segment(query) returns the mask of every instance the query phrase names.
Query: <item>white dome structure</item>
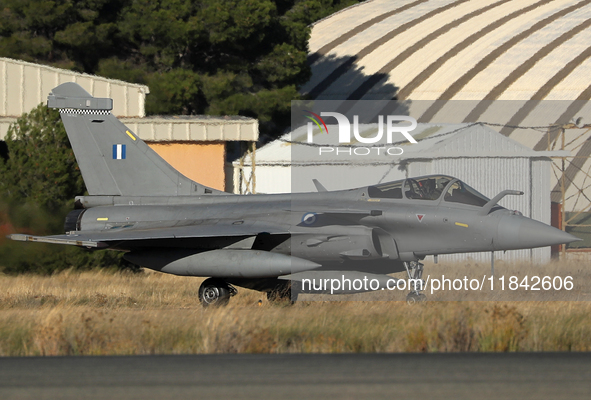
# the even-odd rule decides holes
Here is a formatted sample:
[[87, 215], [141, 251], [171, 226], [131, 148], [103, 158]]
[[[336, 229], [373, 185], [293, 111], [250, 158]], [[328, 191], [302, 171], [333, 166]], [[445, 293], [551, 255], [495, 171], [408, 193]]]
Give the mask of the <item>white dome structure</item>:
[[[564, 186], [564, 211], [585, 211], [591, 208], [591, 124], [591, 90], [591, 1], [581, 0], [369, 0], [338, 12], [314, 24], [309, 47], [312, 78], [300, 91], [313, 100], [396, 100], [407, 103], [411, 114], [422, 123], [498, 122], [498, 126], [490, 125], [502, 134], [534, 150], [570, 150], [563, 172], [560, 160], [556, 159], [551, 185], [552, 202], [562, 203]], [[450, 101], [462, 101], [450, 121]], [[494, 106], [496, 115], [502, 114], [502, 120], [491, 121]], [[525, 126], [536, 128], [518, 129]]]
[[[344, 10], [316, 23], [313, 27], [310, 48], [313, 77], [302, 90], [317, 99], [380, 99], [391, 98], [419, 100], [532, 100], [589, 100], [591, 93], [589, 78], [591, 71], [591, 5], [588, 1], [570, 0], [372, 0]], [[398, 88], [393, 93], [383, 89], [390, 87]]]

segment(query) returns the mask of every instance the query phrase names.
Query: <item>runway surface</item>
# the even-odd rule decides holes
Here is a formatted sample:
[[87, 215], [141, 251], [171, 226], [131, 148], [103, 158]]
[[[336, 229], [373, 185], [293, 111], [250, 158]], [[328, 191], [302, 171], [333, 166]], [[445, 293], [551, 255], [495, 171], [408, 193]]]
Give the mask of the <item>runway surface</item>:
[[163, 356], [97, 357], [62, 357], [0, 358], [0, 399], [194, 399], [198, 398], [281, 399], [425, 398], [432, 399], [591, 399], [591, 353], [514, 353], [510, 354], [350, 354], [326, 355], [231, 355]]

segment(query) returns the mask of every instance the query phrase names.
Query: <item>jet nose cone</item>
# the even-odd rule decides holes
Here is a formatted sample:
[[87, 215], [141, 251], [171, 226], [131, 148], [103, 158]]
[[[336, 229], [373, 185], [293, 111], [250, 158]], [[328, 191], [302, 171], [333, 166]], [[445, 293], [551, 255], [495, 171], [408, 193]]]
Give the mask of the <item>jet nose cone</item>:
[[533, 247], [538, 247], [570, 243], [581, 239], [578, 238], [568, 233], [551, 226], [532, 220], [525, 220], [520, 226], [519, 231], [520, 241]]
[[528, 218], [515, 216], [504, 216], [499, 223], [497, 239], [494, 246], [499, 250], [520, 249], [542, 247], [569, 243], [581, 240], [573, 235], [543, 223]]

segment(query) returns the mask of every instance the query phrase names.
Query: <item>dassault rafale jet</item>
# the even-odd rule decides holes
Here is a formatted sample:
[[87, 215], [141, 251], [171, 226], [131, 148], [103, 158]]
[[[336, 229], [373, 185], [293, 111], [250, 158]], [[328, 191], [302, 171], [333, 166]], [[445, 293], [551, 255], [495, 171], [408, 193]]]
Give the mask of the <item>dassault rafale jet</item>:
[[[206, 277], [199, 290], [199, 300], [204, 305], [225, 305], [236, 292], [235, 286], [266, 292], [270, 300], [292, 295], [292, 286], [303, 292], [314, 292], [314, 288], [301, 284], [307, 279], [321, 280], [337, 276], [374, 278], [380, 285], [370, 290], [381, 290], [392, 278], [386, 274], [405, 272], [410, 280], [421, 281], [423, 265], [420, 261], [429, 255], [533, 248], [568, 243], [579, 239], [567, 233], [497, 205], [504, 196], [524, 193], [506, 189], [490, 200], [457, 178], [441, 175], [424, 176], [350, 190], [328, 191], [316, 180], [317, 193], [238, 195], [225, 193], [190, 180], [172, 167], [111, 113], [113, 101], [107, 98], [95, 98], [78, 85], [70, 82], [54, 88], [48, 98], [49, 108], [58, 108], [88, 191], [88, 195], [76, 197], [76, 207], [65, 219], [65, 234], [44, 237], [21, 234], [10, 235], [13, 240], [64, 244], [96, 249], [112, 249], [126, 251], [125, 259], [140, 266], [175, 275]], [[422, 301], [421, 285], [414, 285], [407, 297], [408, 302]], [[337, 294], [366, 291], [344, 286]]]

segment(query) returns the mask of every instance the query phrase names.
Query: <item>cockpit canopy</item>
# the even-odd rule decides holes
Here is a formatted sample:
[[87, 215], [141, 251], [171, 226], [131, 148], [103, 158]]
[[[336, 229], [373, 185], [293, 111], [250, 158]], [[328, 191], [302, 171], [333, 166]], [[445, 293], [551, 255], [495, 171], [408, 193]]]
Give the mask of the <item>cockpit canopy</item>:
[[468, 185], [457, 179], [449, 176], [441, 175], [432, 175], [430, 176], [418, 177], [371, 186], [368, 189], [368, 194], [370, 198], [400, 199], [424, 200], [433, 201], [438, 200], [443, 196], [443, 200], [447, 202], [464, 204], [482, 207], [489, 201], [489, 199]]

